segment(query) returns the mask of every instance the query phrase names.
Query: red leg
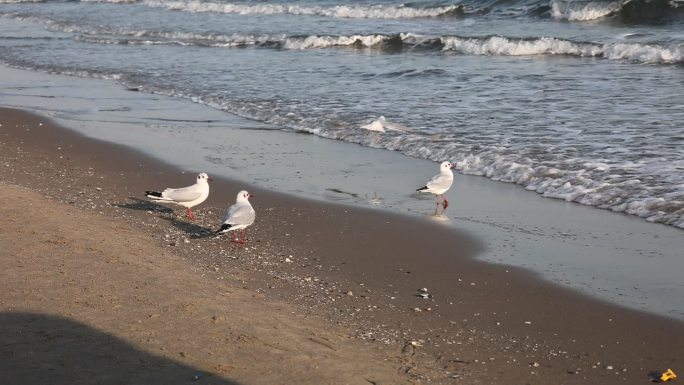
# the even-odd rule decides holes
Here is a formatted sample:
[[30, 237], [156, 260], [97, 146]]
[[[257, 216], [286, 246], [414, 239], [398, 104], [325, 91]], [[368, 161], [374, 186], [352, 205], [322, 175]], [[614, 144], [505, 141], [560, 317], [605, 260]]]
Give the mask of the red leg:
[[439, 205], [440, 204], [439, 200], [439, 196], [437, 195], [435, 195], [436, 201], [436, 205]]
[[447, 208], [449, 203], [448, 202], [444, 196], [445, 195], [442, 195], [443, 203], [443, 208], [445, 209]]
[[231, 233], [231, 242], [237, 242], [237, 240], [235, 232], [231, 232], [230, 235]]
[[195, 220], [196, 218], [194, 214], [190, 208], [188, 208], [187, 211], [187, 217], [192, 220]]
[[246, 243], [246, 239], [245, 230], [243, 229], [241, 229], [240, 236], [241, 240], [240, 241], [241, 244], [245, 244]]

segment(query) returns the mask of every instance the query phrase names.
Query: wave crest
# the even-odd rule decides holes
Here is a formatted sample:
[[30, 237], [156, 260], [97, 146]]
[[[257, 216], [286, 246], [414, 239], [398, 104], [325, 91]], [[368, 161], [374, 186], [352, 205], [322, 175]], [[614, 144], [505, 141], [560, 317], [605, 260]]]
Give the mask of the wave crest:
[[363, 19], [368, 18], [387, 19], [419, 18], [462, 15], [465, 11], [463, 5], [451, 5], [425, 8], [401, 6], [372, 5], [364, 6], [360, 5], [316, 6], [273, 4], [259, 4], [231, 3], [208, 2], [193, 0], [162, 1], [158, 0], [143, 0], [143, 4], [150, 7], [158, 7], [176, 11], [197, 12], [229, 13], [246, 15], [253, 14], [269, 15], [280, 14], [285, 14], [342, 18], [354, 18]]
[[180, 32], [145, 30], [134, 30], [70, 24], [64, 21], [17, 14], [5, 14], [0, 16], [45, 23], [48, 30], [77, 34], [74, 39], [95, 44], [172, 44], [221, 48], [255, 46], [297, 50], [336, 48], [370, 49], [394, 52], [404, 50], [427, 50], [449, 52], [467, 55], [511, 56], [556, 55], [620, 60], [637, 63], [660, 64], [684, 64], [684, 43], [676, 43], [667, 45], [642, 43], [606, 42], [608, 43], [578, 42], [550, 37], [531, 38], [525, 39], [499, 36], [479, 37], [444, 36], [429, 36], [410, 33], [403, 33], [395, 35], [378, 34], [337, 36], [331, 35], [317, 35], [301, 36], [233, 34], [229, 35], [193, 32]]
[[552, 17], [556, 19], [572, 21], [592, 21], [607, 18], [614, 19], [629, 24], [655, 24], [684, 19], [684, 7], [672, 0], [621, 0], [609, 2], [592, 1], [584, 2], [561, 0], [552, 0], [550, 12]]
[[560, 0], [551, 0], [551, 9], [550, 11], [553, 18], [574, 21], [585, 21], [601, 19], [602, 18], [613, 15], [621, 9], [622, 5], [619, 1], [607, 3], [588, 3], [578, 4], [575, 2], [567, 2]]

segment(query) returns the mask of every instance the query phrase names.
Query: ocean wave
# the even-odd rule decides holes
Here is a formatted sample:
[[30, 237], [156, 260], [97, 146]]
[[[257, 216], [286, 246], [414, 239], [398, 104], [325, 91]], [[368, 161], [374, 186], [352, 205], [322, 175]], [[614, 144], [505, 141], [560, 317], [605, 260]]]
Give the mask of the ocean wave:
[[582, 1], [552, 0], [550, 12], [551, 16], [556, 19], [572, 21], [592, 21], [604, 19], [616, 20], [628, 24], [655, 24], [684, 19], [684, 6], [676, 0], [631, 0], [605, 1]]
[[443, 39], [444, 43], [444, 50], [473, 55], [512, 56], [547, 55], [555, 55], [602, 58], [614, 60], [624, 60], [638, 63], [661, 64], [674, 64], [684, 62], [684, 44], [674, 44], [667, 46], [656, 44], [628, 43], [598, 43], [576, 42], [561, 39], [544, 37], [535, 39], [515, 39], [497, 36], [485, 38], [469, 38], [455, 37]]
[[139, 0], [79, 0], [80, 2], [87, 3], [110, 3], [119, 4], [117, 3], [126, 4], [130, 4], [139, 2]]
[[[521, 159], [498, 155], [474, 155], [470, 154], [455, 161], [458, 169], [465, 174], [485, 176], [493, 180], [518, 184], [524, 186], [526, 190], [534, 191], [546, 197], [561, 199], [586, 205], [639, 216], [649, 221], [670, 225], [684, 229], [684, 184], [677, 186], [655, 186], [644, 183], [639, 177], [649, 177], [649, 166], [645, 164], [626, 163], [609, 165], [604, 163], [596, 163], [578, 160], [575, 167], [564, 167], [560, 165], [537, 165], [520, 163]], [[679, 161], [678, 169], [684, 169], [684, 162]]]
[[288, 14], [292, 15], [367, 19], [371, 18], [380, 19], [398, 19], [455, 16], [464, 14], [466, 11], [462, 5], [451, 5], [431, 7], [419, 7], [376, 5], [367, 5], [310, 6], [293, 4], [277, 4], [261, 3], [257, 4], [239, 3], [212, 2], [193, 0], [164, 1], [160, 0], [143, 0], [142, 4], [151, 7], [165, 8], [170, 10], [190, 12], [196, 12], [229, 13], [245, 15], [257, 14], [262, 15]]
[[[290, 15], [323, 17], [343, 19], [401, 19], [461, 17], [494, 14], [498, 17], [509, 18], [549, 18], [574, 22], [601, 21], [620, 22], [628, 24], [657, 24], [675, 21], [684, 21], [684, 0], [531, 0], [519, 2], [480, 0], [465, 0], [442, 4], [405, 3], [400, 5], [378, 4], [356, 4], [320, 5], [272, 2], [244, 2], [185, 0], [72, 0], [85, 3], [142, 4], [146, 7], [193, 13], [216, 13], [246, 15]], [[0, 0], [0, 4], [23, 3], [42, 3], [46, 0]]]
[[[638, 216], [650, 222], [660, 223], [684, 229], [684, 179], [681, 172], [684, 168], [684, 160], [672, 161], [659, 160], [634, 162], [626, 161], [605, 162], [590, 160], [591, 154], [584, 158], [573, 158], [546, 160], [530, 157], [531, 149], [522, 148], [514, 152], [507, 152], [504, 148], [479, 145], [473, 148], [458, 140], [427, 138], [415, 133], [384, 136], [372, 146], [400, 152], [411, 157], [428, 159], [438, 162], [448, 158], [462, 174], [482, 176], [495, 181], [518, 184], [547, 198], [559, 199], [584, 205]], [[360, 143], [368, 143], [360, 136], [356, 136], [340, 130], [319, 130], [311, 132], [325, 137]], [[656, 174], [668, 182], [657, 182]]]
[[76, 40], [94, 44], [129, 44], [136, 45], [159, 44], [175, 44], [185, 46], [197, 46], [222, 48], [254, 46], [293, 50], [338, 48], [368, 49], [394, 52], [404, 50], [411, 51], [426, 50], [449, 52], [466, 55], [506, 56], [568, 56], [598, 58], [648, 64], [677, 64], [684, 63], [684, 43], [662, 44], [611, 42], [602, 43], [588, 42], [579, 42], [551, 37], [529, 38], [516, 38], [499, 36], [479, 37], [453, 36], [431, 36], [407, 33], [393, 35], [377, 34], [336, 36], [328, 35], [295, 36], [277, 35], [225, 34], [125, 29], [73, 24], [69, 22], [42, 17], [8, 13], [0, 16], [42, 23], [51, 31], [73, 33]]
[[622, 8], [622, 1], [608, 2], [591, 2], [587, 3], [575, 2], [570, 2], [559, 0], [551, 0], [551, 9], [550, 11], [553, 18], [573, 21], [584, 21], [595, 20], [614, 15], [616, 13]]

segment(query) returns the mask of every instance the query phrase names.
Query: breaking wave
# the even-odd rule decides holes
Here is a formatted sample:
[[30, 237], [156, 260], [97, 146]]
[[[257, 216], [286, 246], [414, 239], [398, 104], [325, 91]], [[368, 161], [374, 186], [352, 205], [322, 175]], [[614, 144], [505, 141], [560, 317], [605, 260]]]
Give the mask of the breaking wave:
[[[436, 6], [416, 6], [412, 4], [398, 6], [386, 5], [358, 5], [312, 6], [293, 4], [281, 4], [265, 3], [253, 4], [187, 0], [164, 1], [160, 0], [141, 0], [141, 3], [149, 7], [159, 7], [171, 10], [190, 12], [202, 12], [269, 15], [282, 14], [342, 18], [372, 19], [399, 19], [445, 17], [485, 14], [495, 11], [497, 14], [511, 17], [530, 16], [551, 16], [552, 18], [571, 21], [585, 21], [607, 19], [615, 19], [625, 23], [659, 23], [684, 19], [684, 6], [680, 0], [646, 0], [588, 1], [566, 0], [542, 0], [525, 2], [521, 5], [481, 0], [466, 1]], [[126, 2], [126, 0], [92, 0], [97, 1]]]
[[93, 44], [130, 44], [135, 45], [174, 44], [186, 46], [199, 46], [221, 48], [255, 46], [294, 50], [337, 48], [370, 49], [391, 51], [406, 50], [429, 50], [468, 55], [513, 56], [555, 55], [622, 60], [637, 63], [662, 64], [675, 64], [684, 63], [684, 44], [654, 44], [615, 42], [606, 43], [578, 42], [550, 37], [524, 39], [498, 36], [474, 37], [447, 36], [443, 37], [405, 33], [394, 35], [375, 34], [365, 35], [331, 36], [322, 35], [300, 36], [235, 34], [228, 35], [205, 33], [115, 29], [110, 28], [85, 26], [31, 16], [13, 15], [4, 16], [46, 23], [48, 30], [77, 34], [74, 39]]
[[[675, 21], [684, 21], [684, 0], [532, 0], [517, 2], [482, 0], [466, 0], [428, 6], [414, 3], [407, 3], [399, 5], [377, 4], [362, 4], [318, 5], [290, 3], [203, 1], [205, 0], [75, 0], [85, 3], [103, 3], [140, 4], [146, 7], [193, 13], [217, 13], [247, 15], [286, 15], [309, 16], [349, 19], [400, 19], [454, 17], [485, 15], [491, 13], [504, 18], [534, 17], [549, 18], [574, 22], [599, 21], [616, 21], [628, 24], [657, 24]], [[42, 3], [46, 0], [0, 0], [0, 4], [23, 3]]]
[[[684, 229], [684, 179], [681, 172], [684, 168], [684, 160], [671, 161], [663, 158], [646, 161], [614, 160], [594, 160], [591, 155], [584, 157], [572, 157], [570, 152], [560, 157], [548, 156], [532, 147], [519, 147], [513, 152], [496, 145], [492, 146], [480, 145], [472, 147], [454, 138], [425, 138], [415, 134], [408, 134], [382, 140], [377, 146], [418, 158], [428, 159], [438, 162], [449, 158], [461, 173], [482, 176], [497, 181], [518, 184], [545, 197], [559, 199], [599, 208], [638, 216], [651, 222], [660, 223]], [[330, 138], [363, 143], [363, 139], [351, 136], [343, 131], [312, 131], [312, 133]], [[656, 180], [662, 178], [661, 183]]]
[[344, 18], [366, 18], [389, 19], [418, 18], [448, 16], [455, 16], [463, 14], [465, 10], [462, 5], [451, 5], [431, 7], [390, 6], [386, 5], [352, 5], [322, 6], [312, 6], [293, 4], [275, 4], [261, 3], [255, 4], [235, 3], [213, 2], [193, 0], [163, 1], [159, 0], [142, 0], [143, 4], [150, 7], [159, 7], [177, 11], [196, 12], [230, 13], [246, 15], [257, 14], [265, 15], [284, 14], [327, 17]]
[[657, 24], [677, 20], [684, 20], [684, 4], [675, 0], [630, 0], [608, 1], [583, 1], [551, 0], [551, 6], [550, 13], [552, 18], [571, 21], [591, 21], [604, 19], [615, 20], [629, 24]]

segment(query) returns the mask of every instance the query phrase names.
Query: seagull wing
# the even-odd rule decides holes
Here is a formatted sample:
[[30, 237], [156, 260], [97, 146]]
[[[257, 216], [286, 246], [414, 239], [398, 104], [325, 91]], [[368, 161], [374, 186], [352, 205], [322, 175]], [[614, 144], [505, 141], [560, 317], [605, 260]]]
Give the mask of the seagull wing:
[[188, 187], [180, 188], [169, 188], [165, 189], [162, 193], [162, 197], [168, 199], [178, 202], [190, 202], [195, 200], [201, 197], [202, 193], [197, 185], [193, 185]]
[[430, 189], [439, 190], [449, 188], [453, 182], [453, 177], [445, 174], [440, 173], [432, 178], [426, 185]]
[[236, 225], [250, 225], [254, 222], [255, 218], [255, 212], [250, 204], [234, 204], [227, 209], [223, 219], [223, 224]]

